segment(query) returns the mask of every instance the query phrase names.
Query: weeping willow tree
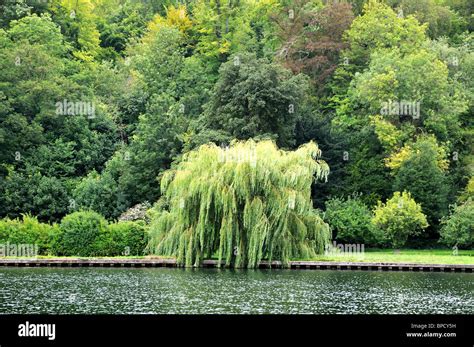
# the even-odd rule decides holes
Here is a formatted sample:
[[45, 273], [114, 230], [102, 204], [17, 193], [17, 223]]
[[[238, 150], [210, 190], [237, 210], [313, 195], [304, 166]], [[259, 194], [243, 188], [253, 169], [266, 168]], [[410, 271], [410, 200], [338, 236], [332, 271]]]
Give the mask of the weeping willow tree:
[[203, 146], [186, 154], [176, 168], [165, 173], [161, 181], [162, 197], [158, 203], [159, 208], [152, 220], [149, 249], [152, 254], [176, 256], [178, 264], [186, 266], [199, 266], [203, 260], [217, 256], [220, 264], [230, 267], [255, 268], [261, 260], [280, 260], [284, 266], [288, 266], [290, 258], [311, 257], [322, 253], [330, 237], [329, 228], [313, 208], [311, 197], [311, 185], [314, 179], [326, 179], [329, 171], [328, 165], [319, 159], [321, 152], [316, 144], [311, 142], [294, 151], [280, 151], [272, 141], [255, 142], [250, 140], [245, 142], [233, 142], [230, 147], [224, 148], [212, 144]]

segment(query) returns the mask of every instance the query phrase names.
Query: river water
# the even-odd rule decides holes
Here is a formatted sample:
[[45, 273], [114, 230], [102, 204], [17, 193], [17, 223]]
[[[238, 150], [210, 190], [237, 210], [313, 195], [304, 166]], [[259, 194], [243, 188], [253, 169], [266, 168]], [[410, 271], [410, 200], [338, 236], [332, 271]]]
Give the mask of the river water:
[[0, 313], [99, 314], [182, 314], [233, 313], [270, 314], [430, 314], [474, 314], [474, 274], [460, 273], [396, 272], [357, 271], [307, 270], [242, 270], [151, 268], [136, 269], [98, 268], [0, 268]]

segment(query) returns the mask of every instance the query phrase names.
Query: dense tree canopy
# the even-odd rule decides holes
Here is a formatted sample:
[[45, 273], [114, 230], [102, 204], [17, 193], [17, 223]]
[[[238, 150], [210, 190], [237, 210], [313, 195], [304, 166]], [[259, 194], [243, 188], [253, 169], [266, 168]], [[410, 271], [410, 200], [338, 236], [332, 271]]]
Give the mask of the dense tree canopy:
[[[252, 266], [263, 257], [304, 255], [309, 242], [320, 248], [322, 239], [304, 240], [303, 236], [324, 228], [312, 205], [327, 212], [327, 218], [340, 240], [375, 244], [375, 229], [368, 225], [378, 205], [378, 222], [397, 245], [417, 241], [432, 245], [438, 242], [441, 230], [445, 244], [469, 245], [468, 224], [458, 234], [453, 226], [456, 221], [464, 222], [471, 213], [470, 196], [474, 166], [474, 76], [472, 0], [359, 0], [337, 1], [303, 0], [53, 0], [49, 1], [5, 1], [0, 4], [0, 217], [16, 218], [25, 212], [52, 223], [77, 210], [93, 210], [111, 221], [131, 207], [148, 201], [161, 211], [155, 229], [160, 250], [167, 253], [179, 252], [181, 263], [193, 264], [204, 255], [198, 252], [219, 252], [228, 265], [237, 263]], [[202, 203], [215, 200], [200, 195], [200, 189], [218, 189], [205, 180], [212, 167], [223, 175], [225, 170], [241, 170], [246, 165], [205, 164], [237, 139], [236, 148], [253, 145], [266, 150], [259, 165], [282, 175], [272, 183], [279, 185], [292, 167], [286, 160], [315, 149], [311, 142], [318, 143], [322, 160], [332, 168], [326, 180], [310, 180], [312, 160], [299, 158], [309, 171], [300, 171], [304, 185], [297, 188], [304, 197], [304, 208], [285, 216], [293, 229], [276, 227], [268, 232], [279, 240], [268, 244], [260, 238], [266, 226], [256, 222], [234, 226], [249, 237], [257, 227], [252, 244], [238, 245], [223, 236], [232, 245], [204, 244], [185, 233], [180, 247], [164, 221], [173, 219], [182, 230], [196, 227]], [[272, 224], [279, 218], [268, 202], [276, 192], [260, 190], [248, 192], [248, 200], [237, 200], [245, 218], [265, 217]], [[159, 187], [164, 178], [189, 166], [197, 171], [185, 179], [198, 188], [184, 210], [197, 215], [186, 221], [182, 220], [176, 196], [189, 188], [172, 183]], [[417, 227], [427, 232], [408, 236], [394, 227], [406, 216], [393, 208], [391, 199], [408, 199], [416, 214]], [[229, 226], [231, 215], [228, 211], [203, 220], [218, 223], [209, 235], [220, 235], [218, 230], [234, 230]], [[290, 235], [300, 246], [282, 247], [281, 235]], [[230, 246], [241, 247], [241, 258], [235, 259]], [[350, 214], [359, 221], [354, 228], [346, 226]], [[220, 184], [242, 183], [224, 175]], [[390, 228], [382, 220], [382, 215], [390, 212]], [[182, 251], [184, 243], [195, 251]]]
[[203, 136], [209, 130], [219, 133], [219, 138], [214, 139], [212, 134], [205, 137], [204, 141], [223, 140], [228, 142], [233, 139], [264, 138], [264, 137], [275, 138], [280, 146], [288, 147], [295, 144], [295, 126], [304, 105], [307, 88], [307, 79], [301, 75], [292, 76], [291, 72], [274, 63], [270, 63], [265, 58], [257, 59], [250, 55], [234, 55], [230, 61], [222, 65], [212, 96], [200, 120]]

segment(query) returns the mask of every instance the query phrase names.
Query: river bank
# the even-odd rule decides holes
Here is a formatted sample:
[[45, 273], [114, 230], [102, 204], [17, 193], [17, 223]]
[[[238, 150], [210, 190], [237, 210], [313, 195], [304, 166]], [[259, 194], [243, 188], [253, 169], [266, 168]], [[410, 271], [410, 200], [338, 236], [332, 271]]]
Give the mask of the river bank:
[[[278, 261], [269, 262], [263, 260], [259, 265], [258, 269], [278, 269], [282, 268], [297, 269], [330, 270], [355, 270], [402, 271], [461, 272], [468, 272], [472, 273], [474, 270], [474, 265], [460, 264], [431, 264], [409, 263], [385, 263], [363, 262], [339, 262], [333, 261], [329, 262], [315, 261], [290, 261], [289, 266], [284, 266]], [[118, 258], [90, 258], [86, 259], [80, 258], [50, 258], [46, 259], [4, 259], [0, 260], [0, 266], [7, 267], [179, 267], [174, 259], [158, 259], [136, 258], [132, 259]], [[200, 267], [207, 268], [218, 268], [220, 263], [216, 260], [204, 260]], [[224, 267], [223, 261], [220, 267]]]

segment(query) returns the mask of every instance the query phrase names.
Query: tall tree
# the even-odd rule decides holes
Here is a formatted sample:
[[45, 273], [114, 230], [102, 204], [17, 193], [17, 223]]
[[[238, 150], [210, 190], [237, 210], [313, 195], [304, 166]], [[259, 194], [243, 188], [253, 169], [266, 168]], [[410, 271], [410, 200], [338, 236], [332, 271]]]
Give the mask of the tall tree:
[[297, 14], [294, 13], [293, 4], [286, 9], [290, 14], [285, 13], [289, 18], [283, 21], [277, 21], [280, 28], [280, 36], [287, 41], [283, 42], [281, 54], [279, 56], [282, 62], [295, 73], [303, 72], [310, 76], [314, 84], [316, 84], [320, 91], [325, 85], [326, 81], [336, 68], [340, 60], [340, 52], [348, 46], [343, 40], [343, 35], [350, 26], [353, 19], [353, 15], [351, 5], [347, 3], [337, 3], [327, 5], [319, 9], [297, 8]]
[[234, 142], [229, 149], [224, 149], [214, 145], [204, 145], [188, 154], [175, 169], [166, 173], [161, 182], [164, 195], [160, 204], [166, 208], [157, 211], [151, 226], [151, 238], [150, 251], [158, 254], [176, 256], [179, 264], [189, 266], [200, 265], [204, 259], [212, 257], [216, 253], [225, 266], [255, 268], [262, 259], [279, 260], [287, 267], [290, 258], [309, 257], [322, 253], [329, 240], [329, 228], [313, 209], [310, 197], [310, 187], [314, 177], [325, 179], [329, 169], [326, 163], [317, 159], [321, 153], [316, 144], [309, 143], [292, 152], [278, 150], [274, 143], [267, 141], [257, 142]]
[[295, 144], [295, 126], [303, 105], [308, 85], [307, 79], [301, 75], [293, 76], [291, 72], [274, 63], [270, 63], [265, 59], [257, 59], [252, 55], [235, 55], [221, 67], [218, 80], [214, 88], [214, 92], [200, 120], [200, 131], [195, 142], [199, 144], [211, 141], [218, 141], [229, 142], [232, 138], [243, 139], [262, 137], [268, 137], [275, 138], [278, 144], [283, 147], [288, 147]]

